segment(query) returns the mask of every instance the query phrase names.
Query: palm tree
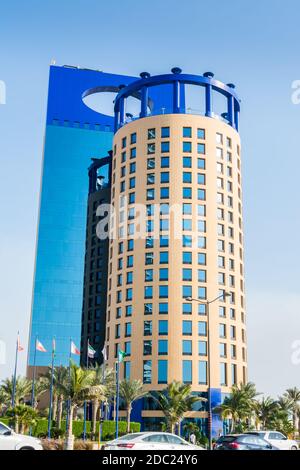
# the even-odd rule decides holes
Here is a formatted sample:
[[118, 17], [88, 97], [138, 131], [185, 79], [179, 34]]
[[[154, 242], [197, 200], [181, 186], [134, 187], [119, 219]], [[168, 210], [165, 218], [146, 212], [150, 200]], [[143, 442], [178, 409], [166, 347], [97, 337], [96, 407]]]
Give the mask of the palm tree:
[[130, 433], [130, 419], [132, 408], [133, 402], [143, 397], [149, 393], [143, 389], [143, 383], [139, 380], [128, 380], [124, 379], [120, 384], [120, 395], [124, 402], [126, 408], [127, 416], [127, 432]]
[[[31, 393], [31, 387], [32, 382], [24, 377], [19, 376], [16, 378], [15, 397], [15, 405], [20, 405], [18, 404], [24, 403], [25, 399], [29, 397]], [[13, 391], [14, 377], [5, 379], [2, 383], [1, 388], [3, 392], [6, 402], [10, 403], [12, 399]]]
[[[66, 398], [64, 395], [69, 378], [69, 372], [68, 368], [63, 366], [59, 366], [54, 368], [53, 379], [53, 419], [56, 423], [56, 428], [61, 428], [61, 424], [63, 412], [63, 404]], [[51, 389], [50, 388], [51, 382], [51, 366], [43, 377], [44, 377], [47, 390]]]
[[90, 369], [93, 373], [93, 377], [90, 389], [88, 394], [88, 398], [92, 401], [92, 434], [95, 436], [96, 432], [97, 414], [101, 403], [107, 400], [110, 394], [114, 394], [115, 386], [115, 377], [113, 369], [105, 367], [103, 371], [103, 365], [96, 365], [95, 367]]
[[214, 410], [221, 415], [223, 419], [231, 419], [230, 433], [231, 432], [235, 431], [238, 424], [244, 426], [247, 418], [250, 424], [252, 414], [254, 409], [254, 399], [258, 394], [255, 387], [253, 383], [250, 382], [246, 384], [239, 383], [241, 384], [232, 386], [230, 395], [224, 399], [223, 403], [215, 408]]
[[284, 394], [284, 396], [290, 400], [292, 405], [293, 423], [294, 430], [296, 430], [299, 426], [299, 433], [300, 431], [300, 421], [298, 421], [298, 416], [300, 409], [300, 390], [296, 387], [292, 388], [288, 388]]
[[33, 426], [37, 423], [38, 412], [30, 406], [25, 405], [21, 404], [14, 407], [15, 408], [11, 408], [7, 411], [7, 415], [12, 417], [14, 422], [15, 432], [18, 433], [25, 433], [29, 427]]
[[0, 416], [2, 416], [8, 404], [7, 396], [6, 395], [2, 387], [0, 387]]
[[199, 427], [193, 422], [189, 421], [191, 422], [187, 422], [184, 426], [184, 430], [187, 432], [188, 436], [188, 440], [190, 440], [191, 433], [192, 434], [199, 435], [200, 431], [199, 432]]
[[63, 393], [69, 400], [68, 420], [67, 439], [67, 450], [73, 450], [73, 423], [74, 413], [78, 406], [82, 405], [85, 399], [88, 398], [89, 389], [93, 380], [93, 370], [89, 369], [84, 369], [71, 361], [70, 367], [69, 380], [67, 384], [62, 386]]
[[256, 416], [261, 425], [263, 430], [264, 429], [271, 428], [271, 423], [274, 418], [275, 414], [276, 415], [278, 416], [279, 406], [278, 402], [272, 398], [268, 396], [267, 397], [263, 397], [261, 401], [256, 401], [254, 407]]
[[192, 395], [191, 386], [177, 381], [172, 381], [165, 389], [160, 392], [154, 392], [151, 394], [158, 404], [165, 416], [167, 429], [174, 434], [175, 426], [179, 425], [184, 416], [184, 414], [192, 409], [193, 404], [199, 401], [204, 401], [204, 399], [194, 395]]
[[49, 390], [49, 389], [46, 378], [42, 376], [35, 380], [34, 387], [34, 401], [33, 408], [36, 410], [38, 406], [40, 396], [44, 394], [45, 392]]

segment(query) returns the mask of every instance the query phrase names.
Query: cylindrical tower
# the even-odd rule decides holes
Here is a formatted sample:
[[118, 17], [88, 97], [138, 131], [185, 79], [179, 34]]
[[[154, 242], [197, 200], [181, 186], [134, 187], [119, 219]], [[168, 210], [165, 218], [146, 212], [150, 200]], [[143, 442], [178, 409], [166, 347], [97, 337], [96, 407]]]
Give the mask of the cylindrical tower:
[[[112, 172], [112, 201], [117, 235], [110, 241], [109, 258], [106, 344], [109, 365], [113, 367], [120, 349], [127, 353], [121, 367], [121, 376], [142, 380], [149, 391], [161, 390], [174, 380], [191, 384], [193, 392], [206, 397], [209, 384], [212, 408], [222, 401], [222, 394], [228, 394], [233, 384], [247, 381], [246, 350], [241, 173], [240, 139], [238, 131], [239, 102], [232, 84], [225, 85], [214, 79], [210, 72], [200, 76], [182, 74], [180, 69], [174, 68], [172, 74], [152, 77], [147, 73], [141, 74], [141, 79], [126, 87], [121, 88], [115, 103], [115, 130]], [[185, 104], [185, 89], [186, 85], [196, 85], [204, 92], [205, 110], [204, 115], [188, 113]], [[145, 429], [162, 421], [161, 414], [147, 398], [139, 407]], [[138, 117], [125, 115], [126, 101], [131, 95], [141, 100], [141, 111]], [[216, 92], [226, 97], [227, 107], [221, 116], [214, 114], [212, 96]], [[191, 416], [204, 426], [207, 416], [205, 404], [200, 403]], [[216, 419], [214, 423], [214, 434], [220, 433], [222, 424]], [[163, 97], [163, 104], [159, 109], [155, 103]]]

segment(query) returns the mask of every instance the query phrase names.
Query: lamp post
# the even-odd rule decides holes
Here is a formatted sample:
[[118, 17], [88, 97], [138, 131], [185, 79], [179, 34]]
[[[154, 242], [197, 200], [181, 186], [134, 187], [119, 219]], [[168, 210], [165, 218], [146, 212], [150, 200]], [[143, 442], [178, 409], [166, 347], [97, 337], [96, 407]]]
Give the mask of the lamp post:
[[209, 450], [212, 450], [212, 420], [211, 397], [211, 359], [210, 336], [210, 304], [215, 302], [226, 297], [230, 296], [230, 293], [226, 292], [211, 300], [202, 301], [202, 300], [190, 297], [186, 297], [185, 300], [192, 302], [194, 301], [206, 305], [207, 325], [207, 347], [208, 369], [207, 379], [208, 393], [208, 430], [209, 446]]

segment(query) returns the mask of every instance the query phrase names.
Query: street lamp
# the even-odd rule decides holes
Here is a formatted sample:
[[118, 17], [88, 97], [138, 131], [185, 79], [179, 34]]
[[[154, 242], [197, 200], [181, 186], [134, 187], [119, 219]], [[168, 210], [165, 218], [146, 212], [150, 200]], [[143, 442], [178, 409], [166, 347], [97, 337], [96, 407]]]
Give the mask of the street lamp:
[[210, 304], [215, 302], [226, 297], [232, 295], [226, 291], [217, 297], [211, 300], [202, 301], [202, 300], [190, 297], [186, 297], [185, 300], [190, 302], [194, 301], [207, 306], [206, 312], [207, 318], [207, 347], [208, 369], [207, 383], [208, 389], [208, 428], [209, 446], [209, 450], [212, 450], [212, 421], [211, 398], [211, 368], [210, 333], [210, 327], [209, 323], [210, 319]]

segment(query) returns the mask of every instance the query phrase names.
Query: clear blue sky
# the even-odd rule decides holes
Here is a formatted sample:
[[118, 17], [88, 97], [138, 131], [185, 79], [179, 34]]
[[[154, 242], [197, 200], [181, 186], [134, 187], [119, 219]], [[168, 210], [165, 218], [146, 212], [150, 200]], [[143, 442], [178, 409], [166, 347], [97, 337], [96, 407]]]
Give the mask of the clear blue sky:
[[[289, 386], [300, 385], [300, 366], [291, 365], [291, 342], [300, 338], [299, 245], [299, 180], [300, 107], [291, 103], [291, 82], [300, 78], [299, 35], [300, 3], [296, 0], [264, 0], [260, 2], [234, 0], [209, 2], [200, 0], [154, 0], [150, 2], [133, 0], [108, 2], [96, 0], [52, 0], [44, 3], [39, 0], [11, 0], [2, 3], [0, 13], [0, 77], [7, 85], [7, 105], [0, 105], [0, 225], [0, 339], [7, 343], [7, 365], [0, 365], [0, 378], [12, 372], [15, 335], [19, 327], [23, 343], [27, 342], [31, 297], [38, 204], [45, 118], [49, 62], [54, 58], [58, 64], [74, 64], [106, 71], [134, 75], [146, 70], [153, 74], [166, 72], [174, 65], [194, 74], [212, 70], [220, 80], [234, 82], [242, 99], [241, 130], [243, 146], [244, 208], [246, 242], [249, 363], [250, 379], [256, 382], [259, 390], [277, 395]], [[22, 366], [19, 371], [24, 371], [26, 354], [22, 353]]]

